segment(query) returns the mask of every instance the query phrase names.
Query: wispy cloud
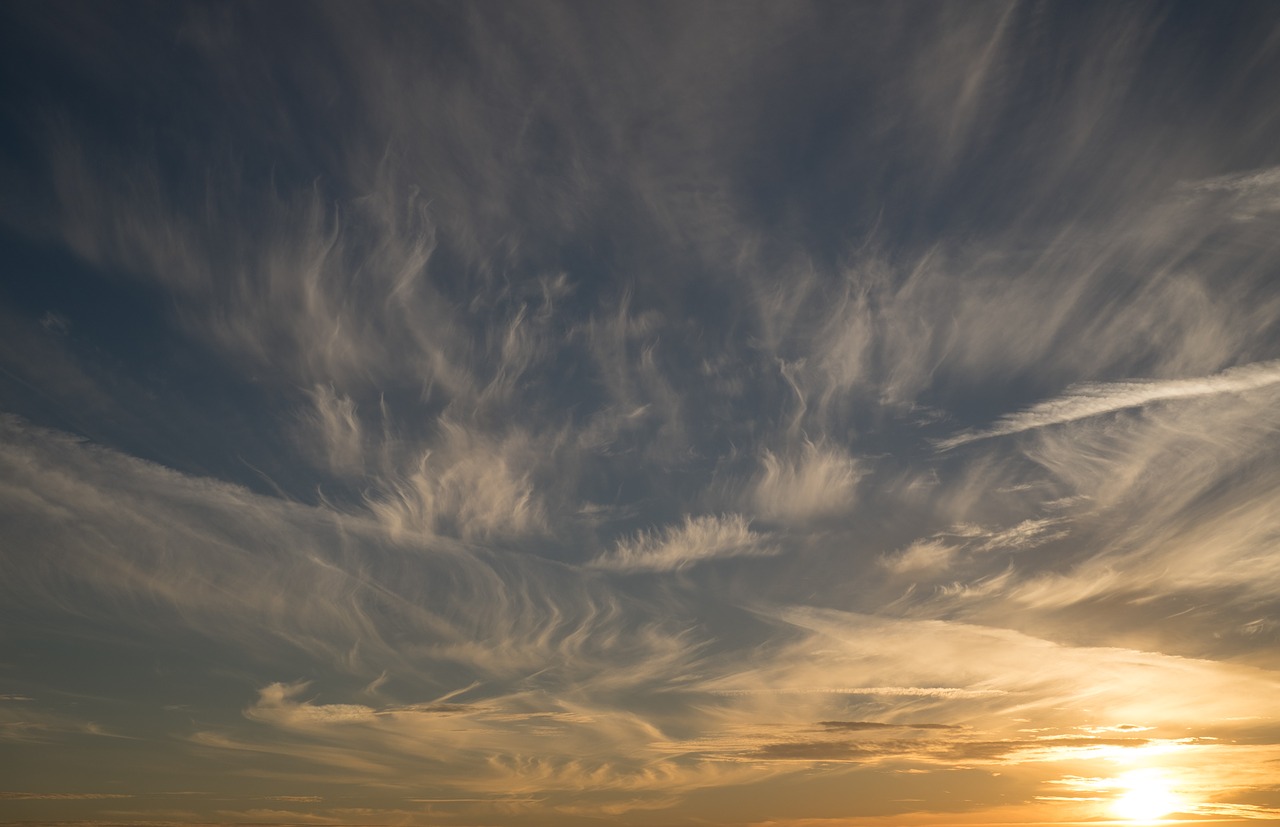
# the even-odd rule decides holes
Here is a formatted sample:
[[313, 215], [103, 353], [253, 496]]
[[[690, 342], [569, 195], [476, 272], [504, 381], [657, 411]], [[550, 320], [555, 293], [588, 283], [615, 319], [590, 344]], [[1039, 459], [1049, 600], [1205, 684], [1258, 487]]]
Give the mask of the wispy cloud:
[[498, 440], [458, 422], [441, 419], [435, 449], [422, 450], [415, 463], [389, 475], [381, 485], [367, 495], [368, 508], [397, 536], [430, 536], [442, 534], [470, 540], [492, 537], [531, 535], [548, 529], [546, 510], [532, 479], [541, 446], [528, 435], [516, 432]]
[[[441, 673], [478, 668], [478, 674], [524, 673], [551, 656], [571, 665], [589, 651], [621, 651], [634, 643], [658, 659], [678, 659], [686, 647], [679, 623], [662, 623], [652, 615], [626, 620], [620, 598], [597, 583], [567, 574], [568, 570], [531, 555], [499, 555], [440, 536], [413, 533], [396, 541], [396, 525], [369, 515], [356, 515], [257, 496], [235, 486], [189, 477], [6, 419], [0, 461], [8, 471], [0, 507], [32, 528], [31, 547], [44, 550], [49, 567], [28, 568], [11, 558], [3, 560], [11, 595], [25, 603], [48, 601], [77, 617], [98, 618], [108, 614], [137, 633], [151, 626], [145, 605], [170, 614], [172, 622], [265, 656], [277, 646], [294, 647], [368, 683], [387, 670], [421, 676], [425, 657], [448, 664]], [[83, 599], [68, 603], [58, 590], [62, 570], [90, 591]], [[401, 624], [419, 631], [418, 647], [411, 656], [393, 641]], [[459, 589], [474, 595], [465, 617], [446, 605]], [[105, 545], [76, 526], [97, 523], [114, 539]], [[602, 676], [613, 680], [630, 673], [625, 667]]]
[[805, 442], [800, 449], [780, 456], [766, 450], [761, 460], [761, 470], [752, 484], [751, 503], [762, 518], [785, 522], [802, 522], [849, 513], [855, 505], [856, 488], [864, 472], [851, 456], [837, 448]]
[[1177, 190], [1189, 196], [1198, 195], [1225, 196], [1232, 216], [1235, 220], [1246, 221], [1252, 220], [1266, 213], [1280, 211], [1280, 167], [1272, 167], [1243, 173], [1225, 175], [1197, 181], [1183, 182]]
[[337, 393], [331, 385], [320, 385], [309, 393], [313, 408], [302, 415], [301, 424], [302, 436], [308, 447], [313, 447], [320, 466], [338, 474], [359, 476], [364, 469], [365, 446], [361, 422], [357, 414], [355, 403], [349, 396]]
[[[1189, 17], [1135, 5], [994, 2], [959, 7], [888, 4], [317, 4], [309, 10], [181, 3], [135, 12], [86, 4], [0, 5], [6, 55], [0, 184], [0, 411], [0, 598], [6, 622], [0, 745], [15, 790], [55, 790], [65, 771], [135, 800], [114, 804], [70, 793], [8, 793], [4, 817], [40, 808], [56, 820], [444, 825], [627, 822], [905, 825], [1096, 820], [1116, 794], [1114, 767], [1129, 761], [1181, 766], [1199, 816], [1256, 817], [1280, 743], [1267, 702], [1276, 695], [1280, 434], [1280, 173], [1274, 165], [1279, 53], [1272, 13], [1240, 3]], [[156, 806], [156, 789], [197, 775], [212, 787], [181, 812]]]
[[1038, 404], [1020, 413], [1008, 415], [986, 430], [960, 434], [937, 442], [938, 449], [945, 450], [978, 440], [1018, 433], [1159, 402], [1252, 391], [1280, 383], [1280, 361], [1268, 361], [1235, 367], [1213, 375], [1199, 378], [1160, 381], [1100, 383], [1073, 386], [1061, 397]]
[[949, 566], [957, 548], [935, 539], [918, 541], [899, 551], [882, 558], [882, 564], [891, 571], [897, 574], [916, 572], [944, 572]]
[[683, 523], [651, 531], [643, 531], [631, 537], [620, 540], [612, 551], [595, 558], [589, 565], [594, 568], [626, 572], [679, 570], [693, 565], [729, 557], [777, 555], [782, 550], [767, 536], [752, 530], [747, 519], [740, 515], [686, 517]]

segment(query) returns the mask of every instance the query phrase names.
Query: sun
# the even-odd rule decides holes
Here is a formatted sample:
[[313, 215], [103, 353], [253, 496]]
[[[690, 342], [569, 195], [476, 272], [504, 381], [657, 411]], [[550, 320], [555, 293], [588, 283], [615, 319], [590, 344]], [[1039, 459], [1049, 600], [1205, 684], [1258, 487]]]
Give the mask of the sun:
[[1135, 770], [1117, 778], [1117, 786], [1123, 791], [1111, 804], [1112, 813], [1122, 819], [1136, 823], [1153, 822], [1179, 809], [1182, 805], [1182, 800], [1172, 789], [1167, 779], [1157, 770]]

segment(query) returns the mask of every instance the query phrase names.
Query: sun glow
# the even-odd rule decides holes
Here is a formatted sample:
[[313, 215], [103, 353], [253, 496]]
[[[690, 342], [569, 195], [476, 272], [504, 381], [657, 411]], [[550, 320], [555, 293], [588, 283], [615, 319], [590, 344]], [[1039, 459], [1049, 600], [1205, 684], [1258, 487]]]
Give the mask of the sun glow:
[[1169, 781], [1157, 770], [1146, 769], [1129, 772], [1117, 779], [1117, 786], [1122, 792], [1111, 804], [1112, 813], [1122, 819], [1136, 823], [1153, 822], [1179, 809], [1183, 803], [1181, 799], [1172, 789]]

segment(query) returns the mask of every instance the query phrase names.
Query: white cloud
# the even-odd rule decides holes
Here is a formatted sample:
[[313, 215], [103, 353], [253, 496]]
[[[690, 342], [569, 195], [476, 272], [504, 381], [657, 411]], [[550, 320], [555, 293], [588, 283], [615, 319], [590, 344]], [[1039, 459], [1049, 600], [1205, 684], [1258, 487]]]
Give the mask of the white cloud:
[[918, 574], [943, 573], [948, 569], [957, 549], [937, 539], [918, 541], [899, 551], [881, 558], [881, 564], [895, 574]]
[[1252, 601], [1274, 591], [1280, 572], [1269, 546], [1280, 526], [1272, 504], [1280, 489], [1280, 477], [1275, 470], [1275, 435], [1280, 426], [1276, 403], [1280, 387], [1269, 382], [1255, 391], [1224, 400], [1218, 392], [1229, 380], [1237, 391], [1245, 382], [1269, 380], [1271, 372], [1258, 370], [1199, 384], [1214, 391], [1189, 397], [1180, 405], [1148, 410], [1140, 417], [1082, 421], [1070, 430], [1044, 429], [1025, 448], [1028, 456], [1043, 467], [1055, 482], [1082, 498], [1076, 509], [1087, 518], [1083, 525], [1095, 532], [1100, 524], [1110, 529], [1094, 534], [1072, 563], [1027, 579], [1016, 592], [1023, 605], [1062, 606], [1106, 595], [1190, 595], [1207, 590], [1221, 591], [1212, 603], [1221, 610], [1236, 604], [1246, 612]]
[[1025, 520], [1009, 528], [985, 533], [984, 541], [978, 548], [979, 552], [1000, 549], [1019, 551], [1030, 549], [1067, 536], [1067, 532], [1059, 527], [1065, 522], [1065, 518], [1035, 518]]
[[589, 565], [594, 568], [628, 572], [677, 570], [720, 558], [749, 556], [754, 557], [778, 554], [780, 549], [769, 542], [769, 538], [750, 529], [748, 520], [740, 515], [686, 517], [683, 524], [667, 526], [659, 530], [643, 531], [632, 537], [620, 540], [612, 551], [595, 558]]
[[499, 440], [445, 418], [439, 422], [439, 437], [434, 448], [422, 450], [415, 464], [380, 481], [379, 487], [367, 495], [368, 506], [374, 514], [396, 537], [445, 535], [471, 540], [535, 535], [548, 531], [548, 515], [532, 478], [536, 462], [548, 459], [537, 451], [541, 446], [527, 435], [517, 432]]
[[1061, 397], [1037, 404], [1023, 412], [1002, 417], [994, 426], [978, 432], [962, 433], [937, 443], [939, 449], [945, 450], [974, 441], [1060, 424], [1162, 401], [1180, 400], [1212, 395], [1248, 392], [1280, 383], [1280, 360], [1233, 367], [1214, 375], [1190, 379], [1098, 383], [1073, 386]]
[[856, 488], [864, 473], [858, 462], [836, 446], [806, 442], [797, 450], [780, 455], [765, 450], [761, 460], [762, 469], [755, 478], [751, 492], [751, 504], [760, 517], [791, 523], [848, 514], [856, 504]]
[[[757, 700], [760, 715], [781, 714], [780, 720], [810, 721], [831, 719], [839, 701], [829, 695], [862, 692], [902, 698], [889, 722], [928, 710], [929, 720], [984, 729], [989, 733], [1010, 731], [1018, 725], [1010, 719], [1028, 715], [1045, 726], [1077, 726], [1072, 704], [1088, 702], [1097, 720], [1152, 726], [1181, 735], [1188, 721], [1207, 728], [1233, 727], [1236, 716], [1261, 709], [1276, 675], [1263, 669], [1122, 648], [1063, 645], [1014, 631], [951, 621], [895, 619], [820, 609], [782, 608], [769, 614], [797, 628], [799, 635], [751, 663], [726, 663], [697, 687], [707, 692], [747, 692]], [[1263, 695], [1240, 694], [1246, 684]], [[1095, 678], [1101, 671], [1109, 676], [1104, 683]], [[787, 696], [769, 701], [770, 693]]]

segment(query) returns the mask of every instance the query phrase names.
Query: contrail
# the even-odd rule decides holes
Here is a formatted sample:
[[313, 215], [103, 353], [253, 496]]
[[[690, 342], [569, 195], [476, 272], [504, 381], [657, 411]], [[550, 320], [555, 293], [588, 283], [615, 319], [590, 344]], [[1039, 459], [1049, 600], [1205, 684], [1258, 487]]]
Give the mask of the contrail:
[[1230, 368], [1217, 374], [1199, 378], [1158, 381], [1127, 381], [1112, 383], [1095, 383], [1071, 386], [1064, 396], [1040, 403], [1020, 412], [1004, 416], [987, 430], [963, 432], [935, 443], [938, 450], [943, 451], [974, 441], [1026, 431], [1162, 401], [1255, 390], [1280, 382], [1280, 359]]

